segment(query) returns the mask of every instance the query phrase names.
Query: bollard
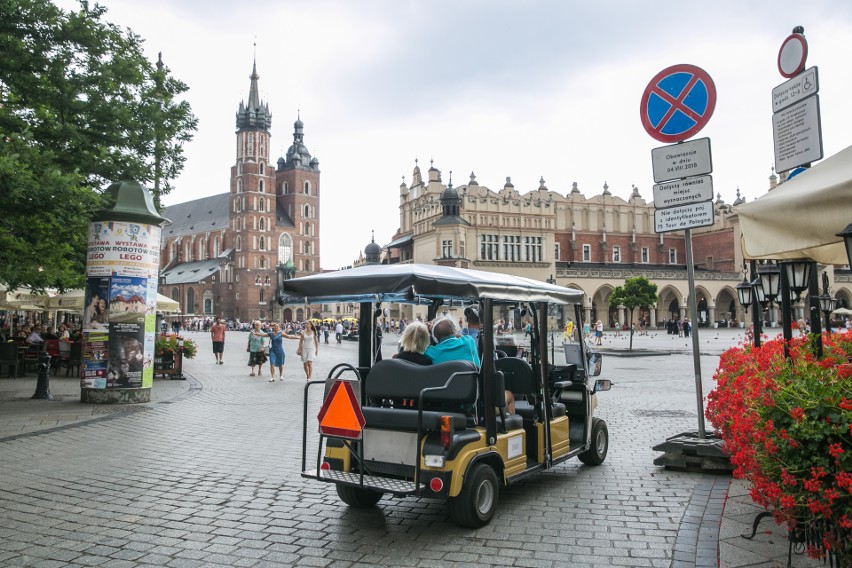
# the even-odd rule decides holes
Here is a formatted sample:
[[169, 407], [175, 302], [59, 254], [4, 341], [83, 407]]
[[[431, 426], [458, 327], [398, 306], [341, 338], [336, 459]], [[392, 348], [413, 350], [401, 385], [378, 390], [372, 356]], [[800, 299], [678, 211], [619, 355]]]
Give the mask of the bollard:
[[40, 352], [38, 359], [38, 376], [35, 394], [30, 398], [34, 399], [53, 400], [52, 396], [49, 389], [49, 373], [51, 357], [47, 352]]

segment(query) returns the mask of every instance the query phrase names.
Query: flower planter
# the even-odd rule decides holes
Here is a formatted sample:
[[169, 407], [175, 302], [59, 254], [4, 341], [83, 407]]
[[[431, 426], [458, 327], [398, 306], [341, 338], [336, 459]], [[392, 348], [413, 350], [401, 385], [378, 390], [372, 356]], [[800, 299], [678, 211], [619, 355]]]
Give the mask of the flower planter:
[[183, 354], [182, 350], [179, 350], [175, 353], [165, 353], [155, 356], [154, 365], [154, 376], [160, 375], [175, 379], [180, 379], [184, 378], [182, 374]]

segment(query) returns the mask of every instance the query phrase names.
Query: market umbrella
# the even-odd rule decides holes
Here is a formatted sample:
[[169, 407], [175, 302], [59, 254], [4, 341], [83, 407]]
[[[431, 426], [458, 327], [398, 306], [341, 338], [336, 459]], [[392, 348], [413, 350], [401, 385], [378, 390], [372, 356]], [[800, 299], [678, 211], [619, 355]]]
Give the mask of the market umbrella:
[[845, 265], [849, 262], [842, 238], [837, 236], [852, 220], [852, 150], [850, 146], [784, 183], [753, 202], [740, 205], [736, 208], [742, 232], [742, 249], [746, 259], [789, 259], [808, 258], [824, 264]]
[[852, 316], [852, 309], [844, 308], [839, 308], [831, 312], [833, 315]]
[[[77, 289], [53, 296], [47, 299], [47, 309], [81, 312], [85, 309], [85, 291]], [[157, 310], [166, 313], [173, 313], [177, 312], [179, 306], [178, 302], [158, 293], [157, 296]]]

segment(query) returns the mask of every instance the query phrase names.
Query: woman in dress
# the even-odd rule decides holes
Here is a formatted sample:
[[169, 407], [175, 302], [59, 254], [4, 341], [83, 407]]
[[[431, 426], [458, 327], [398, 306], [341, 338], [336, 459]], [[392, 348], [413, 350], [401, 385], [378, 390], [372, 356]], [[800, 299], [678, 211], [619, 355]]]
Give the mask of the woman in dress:
[[[252, 329], [249, 333], [247, 347], [247, 352], [249, 352], [249, 357], [248, 364], [251, 369], [250, 376], [262, 376], [262, 372], [263, 364], [266, 359], [263, 349], [264, 338], [268, 336], [260, 330], [260, 321], [254, 321]], [[255, 373], [255, 367], [257, 367], [257, 373]]]
[[306, 380], [310, 380], [312, 375], [313, 367], [313, 362], [318, 354], [318, 348], [319, 342], [314, 324], [309, 320], [305, 322], [305, 327], [301, 334], [299, 348], [303, 365], [306, 375]]
[[275, 378], [275, 370], [278, 369], [279, 381], [283, 381], [283, 368], [285, 360], [285, 353], [283, 347], [283, 338], [298, 340], [301, 338], [297, 335], [291, 335], [281, 330], [280, 324], [275, 323], [268, 335], [270, 339], [270, 350], [269, 354], [270, 368], [270, 377], [269, 382], [274, 382]]

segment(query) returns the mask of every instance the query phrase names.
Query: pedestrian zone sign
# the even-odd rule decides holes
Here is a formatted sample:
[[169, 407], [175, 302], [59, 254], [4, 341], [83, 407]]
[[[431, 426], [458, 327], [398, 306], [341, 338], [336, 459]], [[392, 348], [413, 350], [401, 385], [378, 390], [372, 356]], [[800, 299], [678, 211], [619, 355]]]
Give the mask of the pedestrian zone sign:
[[351, 381], [337, 380], [333, 385], [318, 414], [319, 430], [324, 435], [356, 440], [361, 438], [365, 420], [351, 385]]

